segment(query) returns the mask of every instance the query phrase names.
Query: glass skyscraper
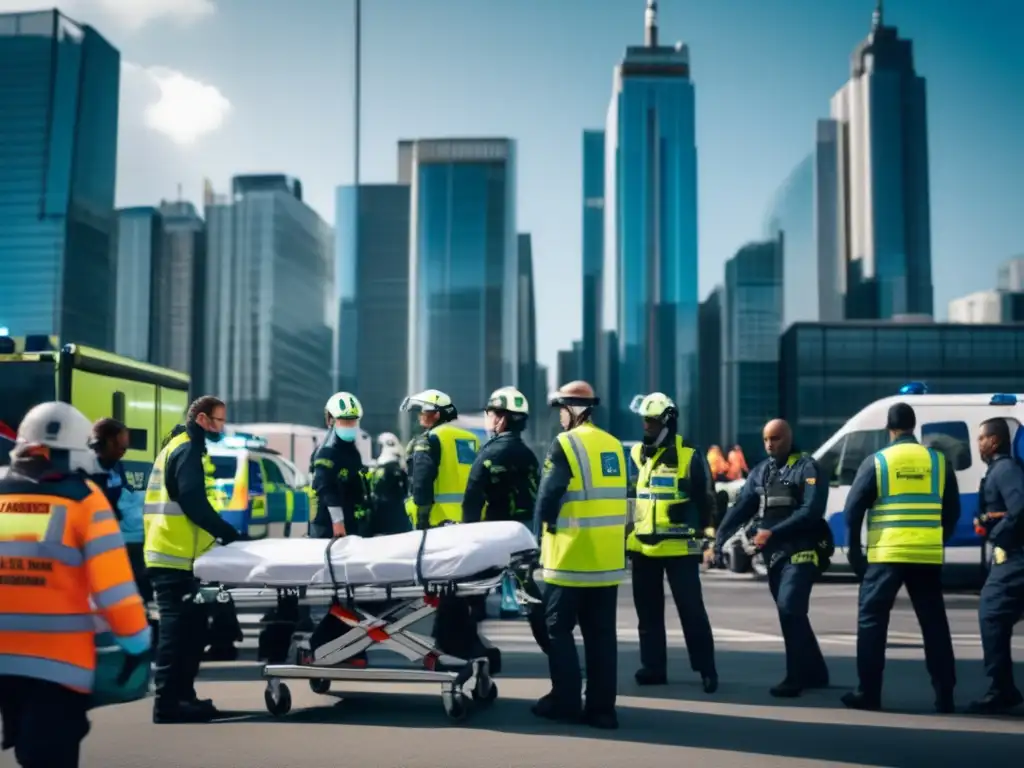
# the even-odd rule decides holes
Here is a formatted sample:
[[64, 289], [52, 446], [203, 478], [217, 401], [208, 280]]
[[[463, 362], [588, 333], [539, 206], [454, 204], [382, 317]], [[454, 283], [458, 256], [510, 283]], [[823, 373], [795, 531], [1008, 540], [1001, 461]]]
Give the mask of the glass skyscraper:
[[116, 275], [115, 234], [118, 220], [114, 208], [120, 63], [120, 53], [91, 27], [79, 25], [55, 11], [0, 15], [0, 206], [0, 325], [16, 336], [31, 334], [59, 335], [62, 342], [75, 342], [110, 350], [114, 343]]
[[115, 312], [115, 331], [114, 352], [144, 362], [150, 362], [156, 326], [159, 316], [158, 306], [154, 299], [154, 275], [158, 273], [162, 262], [165, 242], [163, 218], [155, 207], [134, 207], [118, 210], [118, 221]]
[[587, 130], [583, 132], [582, 161], [582, 195], [583, 199], [582, 222], [582, 353], [580, 377], [596, 386], [599, 353], [598, 346], [601, 334], [602, 303], [602, 277], [604, 257], [604, 227], [605, 131]]
[[782, 258], [783, 304], [782, 329], [796, 321], [818, 321], [820, 313], [820, 281], [814, 225], [814, 157], [812, 153], [802, 160], [789, 175], [776, 193], [765, 218], [764, 238], [779, 242]]
[[901, 39], [896, 28], [884, 24], [880, 7], [875, 12], [871, 33], [853, 52], [851, 78], [831, 100], [831, 117], [840, 123], [839, 141], [843, 172], [839, 188], [841, 197], [840, 216], [844, 231], [841, 262], [846, 265], [846, 317], [887, 319], [900, 315], [933, 315], [930, 237], [930, 210], [925, 79], [915, 73], [911, 40]]
[[699, 388], [702, 395], [701, 407], [698, 412], [693, 440], [705, 450], [712, 445], [721, 443], [722, 418], [723, 330], [723, 287], [718, 285], [699, 306]]
[[437, 139], [401, 144], [399, 152], [407, 151], [411, 189], [410, 245], [409, 392], [435, 388], [448, 393], [458, 409], [468, 413], [480, 411], [492, 390], [503, 385], [518, 385], [519, 338], [518, 255], [515, 202], [515, 145], [511, 139]]
[[661, 46], [657, 38], [656, 4], [649, 0], [646, 16], [646, 45], [628, 48], [622, 63], [615, 69], [613, 91], [606, 124], [605, 251], [603, 316], [605, 328], [617, 330], [617, 343], [612, 426], [619, 436], [636, 426], [627, 409], [634, 394], [661, 390], [674, 398], [680, 410], [680, 427], [685, 435], [693, 425], [697, 393], [696, 373], [698, 294], [697, 173], [694, 89], [690, 76], [689, 55], [686, 45]]
[[[537, 414], [546, 408], [546, 390], [537, 388], [538, 372], [537, 354], [536, 315], [532, 245], [532, 239], [530, 233], [519, 233], [517, 238], [518, 278], [518, 342], [519, 346], [518, 361], [518, 387], [527, 398], [532, 413]], [[531, 419], [528, 438], [532, 439], [542, 419]]]
[[723, 393], [721, 439], [729, 444], [738, 443], [748, 457], [762, 456], [763, 452], [761, 433], [765, 422], [776, 415], [778, 404], [778, 363], [783, 301], [782, 292], [782, 254], [777, 240], [744, 245], [726, 264], [723, 303], [722, 387]]
[[330, 227], [302, 200], [301, 185], [295, 180], [281, 175], [235, 176], [230, 198], [217, 198], [207, 190], [208, 258], [206, 268], [206, 374], [210, 391], [226, 399], [230, 408], [229, 418], [235, 423], [276, 422], [321, 426], [323, 422], [323, 407], [332, 392], [332, 352], [336, 315], [333, 236]]
[[336, 195], [336, 219], [335, 306], [339, 312], [336, 343], [337, 389], [356, 393], [365, 408], [361, 426], [373, 435], [384, 431], [399, 432], [399, 406], [408, 393], [409, 253], [410, 187], [404, 183], [338, 187]]

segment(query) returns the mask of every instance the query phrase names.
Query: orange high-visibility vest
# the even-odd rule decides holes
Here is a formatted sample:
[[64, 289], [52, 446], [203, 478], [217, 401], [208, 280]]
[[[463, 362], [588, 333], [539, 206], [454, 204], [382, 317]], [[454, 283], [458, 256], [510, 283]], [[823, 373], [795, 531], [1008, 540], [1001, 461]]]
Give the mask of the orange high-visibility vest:
[[148, 645], [149, 627], [117, 521], [104, 494], [93, 482], [76, 476], [38, 482], [10, 472], [0, 483], [0, 675], [13, 675], [50, 681], [87, 694], [92, 690], [96, 662], [95, 639], [97, 624], [90, 598], [115, 637], [129, 646]]

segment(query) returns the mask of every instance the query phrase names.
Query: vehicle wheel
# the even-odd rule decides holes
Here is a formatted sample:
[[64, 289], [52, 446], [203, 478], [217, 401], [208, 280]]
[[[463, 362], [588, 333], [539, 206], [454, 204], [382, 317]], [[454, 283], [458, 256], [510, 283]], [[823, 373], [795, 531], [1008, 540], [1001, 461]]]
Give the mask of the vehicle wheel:
[[733, 545], [727, 555], [729, 570], [734, 573], [747, 573], [751, 567], [751, 558], [743, 550], [741, 546], [737, 545]]
[[292, 701], [290, 691], [286, 684], [281, 683], [278, 687], [278, 694], [275, 700], [272, 689], [268, 687], [265, 692], [265, 702], [268, 712], [276, 717], [281, 717], [289, 713], [292, 705]]
[[471, 693], [473, 700], [479, 705], [484, 706], [492, 704], [496, 699], [498, 695], [498, 688], [496, 684], [493, 680], [489, 680], [485, 687], [482, 680], [478, 680]]
[[468, 707], [463, 693], [459, 692], [454, 692], [450, 704], [446, 702], [445, 705], [446, 714], [450, 720], [457, 722], [465, 719], [468, 713]]
[[330, 690], [331, 684], [330, 680], [321, 678], [314, 678], [309, 681], [309, 686], [312, 692], [320, 695], [327, 694]]

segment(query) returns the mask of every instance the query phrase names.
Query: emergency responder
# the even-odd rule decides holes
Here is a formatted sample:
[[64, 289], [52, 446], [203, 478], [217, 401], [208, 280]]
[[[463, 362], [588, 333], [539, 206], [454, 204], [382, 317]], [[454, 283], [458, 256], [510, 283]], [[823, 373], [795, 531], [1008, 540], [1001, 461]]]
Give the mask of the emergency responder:
[[462, 506], [463, 522], [479, 522], [485, 518], [490, 521], [515, 520], [532, 527], [539, 473], [539, 466], [535, 453], [522, 441], [522, 433], [528, 423], [529, 405], [525, 396], [514, 387], [504, 387], [492, 393], [485, 407], [485, 427], [492, 436], [481, 448], [471, 469]]
[[[474, 434], [451, 423], [458, 417], [458, 411], [448, 395], [437, 390], [429, 389], [406, 398], [401, 405], [402, 412], [419, 411], [418, 420], [424, 431], [411, 442], [408, 462], [410, 496], [406, 503], [406, 512], [417, 531], [462, 522], [462, 503], [471, 468], [479, 449], [479, 440]], [[462, 658], [471, 658], [481, 645], [468, 601], [454, 598], [441, 600], [437, 611], [433, 634], [439, 648], [446, 653]]]
[[728, 467], [727, 472], [727, 476], [729, 481], [745, 479], [749, 474], [749, 469], [743, 452], [741, 447], [736, 443], [729, 452], [727, 460]]
[[639, 685], [662, 685], [667, 683], [667, 655], [664, 584], [666, 576], [679, 614], [692, 670], [700, 674], [705, 692], [714, 693], [718, 686], [712, 630], [702, 596], [700, 570], [704, 530], [712, 521], [714, 500], [708, 494], [707, 464], [700, 451], [685, 446], [678, 432], [678, 408], [664, 393], [656, 392], [646, 396], [636, 395], [630, 408], [643, 419], [643, 441], [632, 446], [630, 457], [639, 470], [634, 524], [625, 543], [632, 563], [632, 590], [638, 621], [641, 667], [634, 675]]
[[143, 600], [147, 604], [153, 600], [153, 592], [146, 569], [143, 553], [143, 522], [144, 490], [134, 488], [129, 481], [122, 460], [129, 446], [129, 429], [121, 422], [112, 418], [103, 418], [93, 424], [89, 446], [96, 452], [100, 471], [91, 477], [105, 494], [118, 521], [135, 578], [136, 585]]
[[714, 482], [726, 482], [729, 480], [728, 475], [729, 465], [718, 445], [712, 445], [707, 454], [707, 461], [711, 471]]
[[824, 520], [829, 484], [817, 462], [794, 448], [790, 426], [784, 420], [776, 419], [765, 424], [763, 438], [767, 457], [750, 473], [733, 507], [726, 513], [716, 537], [713, 559], [721, 560], [721, 546], [741, 528], [753, 520], [758, 529], [752, 542], [759, 548], [768, 569], [769, 590], [776, 603], [785, 646], [786, 674], [784, 680], [770, 689], [770, 695], [781, 698], [798, 697], [804, 690], [829, 687], [829, 673], [808, 616], [812, 586], [831, 551], [822, 539], [832, 540]]
[[405, 510], [405, 501], [408, 495], [408, 477], [405, 466], [405, 451], [399, 440], [394, 434], [385, 432], [378, 436], [380, 451], [376, 464], [370, 474], [370, 485], [372, 504], [372, 511], [370, 517], [370, 535], [375, 536], [402, 533], [411, 530], [411, 522]]
[[157, 723], [208, 722], [219, 715], [211, 700], [198, 700], [194, 686], [206, 641], [209, 614], [193, 572], [194, 561], [218, 541], [227, 544], [239, 539], [237, 530], [222, 518], [209, 502], [214, 468], [206, 450], [206, 442], [220, 442], [226, 420], [226, 405], [216, 397], [205, 395], [193, 401], [188, 410], [185, 424], [176, 426], [154, 462], [146, 490], [144, 555], [160, 615], [155, 671], [155, 694], [153, 720]]
[[[531, 708], [536, 716], [554, 720], [577, 720], [580, 716], [593, 727], [613, 729], [618, 727], [615, 705], [617, 693], [617, 591], [625, 573], [624, 543], [627, 508], [627, 470], [622, 443], [592, 423], [590, 414], [600, 402], [589, 383], [574, 380], [550, 395], [549, 404], [558, 408], [563, 430], [552, 443], [546, 458], [536, 504], [536, 519], [542, 544], [543, 579], [546, 583], [545, 606], [549, 646], [548, 658], [552, 689]], [[578, 622], [585, 646], [587, 688], [585, 708], [581, 708], [582, 683], [574, 633]]]
[[315, 517], [309, 526], [309, 538], [330, 538], [360, 533], [369, 511], [369, 492], [366, 467], [356, 444], [359, 434], [359, 421], [363, 413], [361, 404], [354, 394], [340, 391], [332, 396], [325, 405], [325, 417], [330, 431], [313, 458], [313, 472], [312, 487], [317, 500]]
[[12, 452], [12, 467], [0, 483], [0, 705], [4, 750], [13, 748], [17, 764], [25, 768], [74, 768], [79, 765], [80, 745], [90, 728], [87, 716], [96, 668], [94, 610], [98, 610], [127, 656], [122, 678], [141, 664], [148, 664], [151, 634], [115, 516], [101, 489], [85, 477], [97, 471], [96, 458], [89, 445], [91, 428], [88, 418], [68, 404], [53, 402], [34, 406], [22, 420]]
[[979, 618], [986, 672], [991, 681], [988, 692], [980, 699], [969, 704], [970, 713], [991, 714], [1006, 712], [1024, 703], [1024, 698], [1014, 682], [1011, 654], [1011, 640], [1014, 626], [1024, 613], [1024, 468], [1012, 458], [1009, 426], [1003, 417], [995, 417], [980, 424], [978, 439], [979, 454], [988, 466], [979, 494], [981, 501], [981, 522], [988, 530], [988, 538], [993, 546], [992, 563], [980, 597]]
[[[890, 406], [886, 421], [891, 442], [887, 447], [866, 458], [858, 470], [847, 497], [845, 512], [849, 546], [847, 556], [852, 569], [863, 579], [860, 587], [857, 646], [858, 688], [841, 697], [845, 707], [873, 711], [881, 708], [881, 693], [889, 617], [899, 589], [905, 586], [921, 627], [926, 663], [935, 693], [935, 708], [941, 713], [954, 712], [955, 663], [952, 641], [942, 592], [941, 571], [944, 558], [944, 543], [953, 535], [960, 512], [960, 499], [954, 468], [940, 452], [920, 445], [915, 438], [916, 414], [910, 405], [900, 402]], [[861, 544], [861, 529], [866, 515], [868, 536], [866, 561]]]

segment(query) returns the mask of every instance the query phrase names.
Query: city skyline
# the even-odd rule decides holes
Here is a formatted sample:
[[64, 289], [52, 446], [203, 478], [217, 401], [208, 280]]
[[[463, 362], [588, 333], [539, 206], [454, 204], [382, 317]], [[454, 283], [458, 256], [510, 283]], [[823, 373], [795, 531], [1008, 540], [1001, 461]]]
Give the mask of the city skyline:
[[[579, 336], [578, 327], [580, 315], [578, 291], [572, 289], [579, 283], [579, 269], [573, 269], [574, 262], [578, 263], [579, 254], [566, 253], [564, 249], [551, 248], [551, 237], [545, 237], [543, 226], [534, 226], [525, 214], [519, 217], [518, 227], [522, 230], [531, 232], [533, 236], [533, 248], [538, 271], [537, 280], [537, 303], [538, 325], [543, 330], [539, 337], [539, 353], [542, 362], [551, 362], [554, 356], [552, 349], [565, 346], [571, 339]], [[700, 155], [702, 172], [700, 176], [702, 188], [706, 177], [720, 175], [710, 172], [706, 173], [705, 155], [715, 151], [713, 146], [701, 141], [701, 124], [706, 123], [704, 102], [715, 98], [714, 92], [721, 89], [714, 86], [714, 76], [721, 71], [714, 63], [714, 51], [706, 49], [706, 53], [694, 56], [697, 62], [699, 89], [699, 104], [697, 110], [698, 132], [698, 151]], [[929, 109], [934, 113], [935, 92], [941, 92], [941, 79], [933, 72], [934, 64], [928, 61], [927, 46], [922, 46], [911, 19], [916, 10], [908, 3], [888, 3], [887, 15], [899, 25], [903, 34], [914, 40], [916, 57], [918, 61], [918, 70], [924, 72], [929, 80]], [[683, 37], [695, 46], [701, 39], [702, 18], [706, 13], [706, 9], [702, 9], [700, 3], [686, 4], [691, 7], [682, 15], [677, 3], [662, 3], [661, 14], [665, 20], [662, 25], [665, 37], [672, 39]], [[699, 262], [702, 277], [699, 296], [704, 296], [721, 274], [721, 265], [728, 256], [735, 252], [735, 248], [730, 248], [724, 253], [716, 253], [709, 259], [706, 252], [709, 248], [707, 242], [721, 237], [718, 227], [710, 228], [704, 225], [705, 211], [709, 206], [704, 203], [706, 196], [703, 189], [699, 195], [701, 216], [701, 254]], [[368, 106], [366, 122], [368, 128], [374, 123], [373, 92], [372, 40], [374, 25], [373, 16], [368, 14], [365, 20], [367, 32], [368, 81], [364, 94]], [[237, 10], [237, 6], [229, 2], [217, 4], [216, 13], [210, 17], [198, 20], [188, 31], [203, 35], [204, 27], [214, 23], [221, 22]], [[858, 8], [846, 18], [857, 18], [856, 39], [863, 38], [869, 27], [870, 12], [873, 5], [872, 2], [850, 4], [864, 7]], [[837, 61], [842, 70], [848, 69], [848, 56], [856, 40], [852, 40], [841, 47], [837, 46], [829, 51], [831, 66]], [[558, 285], [554, 286], [558, 296], [558, 301], [552, 302], [552, 283], [551, 276], [555, 273], [551, 270], [576, 273], [569, 278], [573, 281], [559, 291]], [[640, 8], [641, 2], [631, 3], [627, 13], [623, 13], [621, 18], [629, 18], [630, 29], [639, 30]], [[308, 188], [321, 186], [321, 182], [317, 180], [308, 183], [309, 176], [300, 170], [288, 165], [278, 165], [267, 170], [281, 170], [300, 176]], [[817, 104], [815, 110], [817, 118], [828, 115], [827, 103], [830, 90], [813, 94]], [[521, 189], [531, 184], [536, 184], [536, 179], [529, 181], [526, 169], [531, 157], [529, 152], [524, 150], [521, 154], [523, 158], [523, 168], [518, 176]], [[730, 228], [736, 230], [736, 236], [745, 241], [756, 237], [759, 233], [756, 227], [748, 228], [738, 225]], [[111, 25], [112, 35], [120, 34], [135, 42], [149, 32], [146, 27], [137, 27], [134, 33], [117, 32], [117, 27]], [[1011, 247], [1001, 250], [993, 249], [989, 257], [996, 261], [1000, 261], [1019, 251], [1019, 247]], [[630, 37], [635, 38], [640, 32], [626, 34], [620, 29], [617, 35], [617, 46], [621, 52], [621, 46], [630, 42]], [[574, 237], [579, 237], [579, 225], [571, 226], [567, 222], [560, 227], [565, 230], [564, 236], [570, 240]], [[569, 183], [576, 188], [575, 195], [571, 196], [568, 202], [577, 206], [581, 204], [578, 177], [574, 180], [569, 178]], [[552, 313], [562, 311], [563, 305], [566, 309], [577, 302], [577, 311], [572, 313], [572, 317], [557, 317], [552, 321]], [[578, 125], [575, 138], [577, 149], [575, 154], [579, 155], [578, 145], [580, 133], [589, 125], [594, 125], [596, 121], [592, 117]], [[758, 17], [757, 9], [745, 8], [743, 20], [747, 21], [746, 26], [751, 26]], [[779, 12], [784, 16], [793, 12], [791, 8], [802, 5], [799, 3], [780, 3]], [[768, 195], [757, 195], [761, 198], [757, 203], [754, 217], [759, 219]], [[938, 294], [936, 298], [937, 314], [941, 317], [947, 302]], [[1010, 207], [1006, 197], [996, 196], [991, 207], [998, 209], [1001, 203], [1004, 207]], [[614, 57], [592, 64], [607, 72], [607, 68], [615, 61]], [[524, 211], [537, 204], [530, 201], [531, 196], [521, 193], [520, 198], [527, 198], [520, 207]], [[428, 133], [420, 131], [403, 131], [403, 133], [417, 135], [444, 135], [450, 132], [442, 131]], [[332, 211], [324, 211], [319, 204], [312, 200], [312, 204], [325, 219], [330, 220]], [[374, 177], [372, 156], [365, 165], [369, 172], [364, 174], [365, 180]], [[619, 18], [620, 7], [607, 8], [608, 19]], [[136, 197], [130, 201], [135, 204], [145, 204], [160, 198], [156, 197], [141, 199]], [[340, 87], [345, 84], [347, 73], [338, 71], [336, 79]], [[333, 184], [344, 182], [343, 174], [331, 172]], [[388, 14], [388, 3], [382, 1], [379, 11], [375, 9], [375, 13]], [[744, 24], [737, 24], [736, 39], [742, 39]], [[552, 180], [551, 188], [556, 189], [565, 181], [557, 178]], [[961, 70], [969, 69], [972, 63], [969, 59], [961, 62]], [[940, 259], [936, 250], [935, 263], [937, 273], [943, 263]], [[821, 23], [821, 15], [810, 14], [807, 19]], [[190, 187], [198, 181], [192, 177], [182, 182]], [[231, 173], [240, 173], [246, 171], [247, 167], [234, 167]], [[719, 206], [714, 206], [714, 217], [722, 216], [722, 211]], [[944, 13], [942, 3], [936, 3], [939, 18]], [[552, 131], [557, 128], [558, 120], [552, 120], [555, 125], [546, 126], [546, 130]], [[990, 286], [990, 281], [979, 282], [978, 288], [984, 288]], [[281, 148], [276, 146], [269, 155], [280, 155]], [[936, 155], [935, 142], [930, 141], [932, 157]], [[338, 141], [341, 151], [345, 152], [345, 141]], [[125, 73], [134, 65], [129, 60], [125, 66]], [[992, 239], [990, 226], [983, 235]], [[18, 7], [31, 7], [33, 3], [19, 3]], [[784, 174], [779, 174], [774, 183], [776, 187]], [[706, 273], [710, 270], [713, 276], [710, 281], [706, 279]], [[160, 197], [167, 197], [169, 190], [164, 189]], [[251, 21], [259, 17], [261, 12], [256, 11]], [[515, 131], [502, 132], [515, 137]], [[155, 117], [151, 113], [149, 122], [155, 122]], [[946, 162], [932, 165], [947, 167]], [[848, 21], [848, 29], [854, 29], [854, 25]], [[930, 122], [935, 122], [934, 114], [930, 114]], [[154, 141], [160, 137], [149, 135], [150, 139]], [[739, 201], [737, 210], [742, 209], [742, 201]], [[450, 7], [458, 7], [460, 3], [454, 2]], [[119, 183], [119, 196], [124, 185]], [[952, 298], [948, 289], [945, 298]], [[215, 142], [223, 136], [214, 135]], [[967, 35], [968, 29], [962, 29], [962, 34]], [[956, 294], [964, 293], [962, 289], [958, 288]], [[345, 21], [343, 15], [338, 17], [339, 21]], [[685, 19], [687, 24], [680, 23], [679, 19]], [[213, 173], [214, 179], [219, 178], [219, 174]], [[191, 191], [186, 197], [193, 199]], [[203, 144], [201, 139], [194, 147]], [[393, 159], [388, 165], [394, 168]], [[792, 165], [800, 158], [794, 157]], [[131, 59], [138, 59], [138, 55], [133, 55]], [[993, 85], [990, 81], [981, 85]], [[766, 116], [775, 118], [775, 113]], [[833, 84], [832, 91], [839, 84]], [[340, 98], [340, 102], [345, 102], [345, 98]], [[126, 163], [121, 162], [122, 170]], [[394, 178], [390, 173], [386, 177]], [[161, 163], [156, 162], [157, 169]], [[809, 127], [805, 132], [810, 133]], [[371, 139], [368, 146], [373, 144]], [[680, 34], [675, 33], [678, 28]], [[574, 218], [578, 221], [578, 214]]]

